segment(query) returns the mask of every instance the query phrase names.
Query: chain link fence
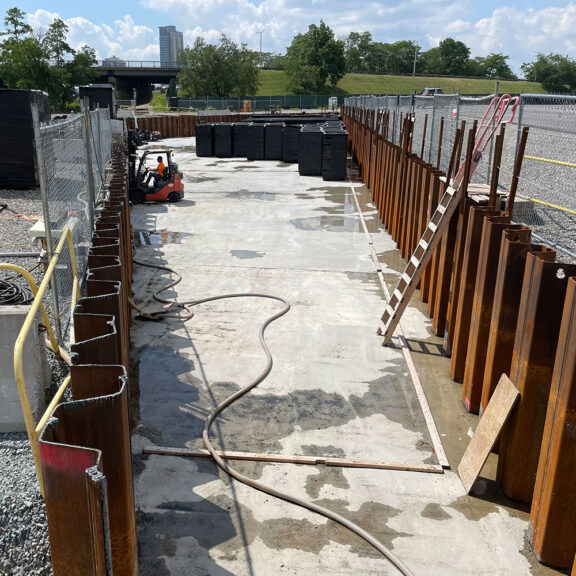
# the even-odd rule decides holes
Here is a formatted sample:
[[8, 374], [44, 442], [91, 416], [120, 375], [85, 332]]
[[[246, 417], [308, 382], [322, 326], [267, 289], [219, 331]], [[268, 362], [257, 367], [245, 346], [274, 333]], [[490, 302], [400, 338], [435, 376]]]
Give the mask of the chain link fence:
[[[37, 222], [35, 233], [45, 245], [49, 259], [67, 227], [71, 231], [75, 252], [78, 273], [81, 279], [86, 269], [95, 212], [100, 195], [105, 189], [107, 168], [111, 159], [112, 145], [112, 128], [108, 109], [98, 109], [45, 125], [35, 124], [36, 146], [44, 216], [43, 221]], [[50, 305], [60, 336], [64, 339], [71, 318], [73, 285], [74, 279], [70, 252], [66, 249], [60, 256], [53, 280]]]
[[[499, 188], [508, 191], [511, 185], [516, 155], [522, 129], [528, 126], [529, 132], [513, 214], [513, 221], [527, 225], [532, 229], [535, 241], [544, 242], [556, 248], [562, 261], [576, 262], [576, 190], [573, 183], [576, 172], [576, 96], [536, 95], [520, 95], [517, 111], [512, 121], [505, 126], [503, 153], [499, 166]], [[379, 96], [367, 95], [346, 97], [344, 105], [370, 110], [389, 111], [391, 120], [386, 139], [398, 144], [400, 120], [410, 113], [414, 121], [412, 140], [412, 151], [447, 173], [458, 127], [465, 123], [463, 154], [468, 131], [476, 120], [479, 124], [495, 96], [469, 97], [453, 94], [428, 96]], [[483, 153], [483, 157], [472, 178], [472, 182], [490, 184], [493, 166], [494, 142], [493, 138]]]

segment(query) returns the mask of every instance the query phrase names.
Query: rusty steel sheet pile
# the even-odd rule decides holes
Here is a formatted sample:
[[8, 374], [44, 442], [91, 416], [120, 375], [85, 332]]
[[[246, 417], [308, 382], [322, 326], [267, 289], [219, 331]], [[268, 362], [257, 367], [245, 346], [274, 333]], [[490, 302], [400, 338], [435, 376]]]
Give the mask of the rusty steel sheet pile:
[[[472, 184], [448, 224], [420, 281], [421, 300], [426, 303], [434, 334], [444, 338], [445, 353], [450, 356], [452, 379], [463, 382], [462, 399], [464, 410], [483, 414], [502, 374], [508, 374], [522, 395], [500, 439], [497, 478], [508, 498], [532, 503], [530, 518], [534, 551], [541, 562], [576, 573], [576, 493], [573, 480], [576, 473], [576, 438], [574, 434], [576, 407], [576, 266], [556, 261], [556, 251], [544, 245], [531, 244], [531, 229], [511, 222], [512, 193], [506, 210], [496, 194], [498, 167], [495, 160], [494, 173], [489, 194], [475, 194]], [[422, 230], [429, 224], [446, 188], [452, 168], [445, 174], [413, 153], [410, 140], [411, 118], [396, 119], [396, 112], [344, 106], [343, 119], [349, 133], [349, 151], [378, 210], [380, 220], [395, 242], [404, 259], [408, 260], [415, 249]], [[504, 131], [502, 127], [499, 137], [496, 156], [500, 157]], [[456, 142], [451, 157], [459, 159], [463, 146], [456, 151]]]
[[55, 576], [111, 575], [136, 576], [138, 572], [136, 531], [130, 443], [129, 391], [128, 374], [131, 315], [129, 301], [132, 273], [131, 239], [125, 152], [118, 148], [113, 158], [113, 173], [109, 191], [94, 226], [92, 246], [89, 251], [85, 297], [79, 300], [73, 313], [75, 341], [71, 346], [70, 388], [72, 399], [57, 406], [43, 431], [39, 441], [53, 570]]
[[576, 278], [570, 278], [568, 282], [556, 357], [549, 398], [530, 520], [532, 528], [532, 542], [538, 558], [543, 562], [570, 569], [576, 538], [576, 500], [563, 497], [567, 493], [574, 493], [574, 479], [576, 475], [576, 436], [574, 432], [576, 425]]

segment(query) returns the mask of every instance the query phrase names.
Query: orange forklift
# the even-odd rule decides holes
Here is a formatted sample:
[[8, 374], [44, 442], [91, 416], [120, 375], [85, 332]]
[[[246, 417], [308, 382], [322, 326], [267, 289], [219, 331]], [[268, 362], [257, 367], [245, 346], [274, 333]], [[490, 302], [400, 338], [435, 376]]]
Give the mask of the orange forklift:
[[[137, 158], [135, 154], [130, 156], [130, 199], [133, 204], [139, 204], [146, 201], [161, 202], [165, 201], [176, 202], [184, 198], [183, 174], [178, 169], [178, 165], [173, 160], [173, 150], [156, 148], [144, 151], [139, 160], [137, 171], [136, 166]], [[161, 175], [157, 170], [157, 165], [164, 166]]]

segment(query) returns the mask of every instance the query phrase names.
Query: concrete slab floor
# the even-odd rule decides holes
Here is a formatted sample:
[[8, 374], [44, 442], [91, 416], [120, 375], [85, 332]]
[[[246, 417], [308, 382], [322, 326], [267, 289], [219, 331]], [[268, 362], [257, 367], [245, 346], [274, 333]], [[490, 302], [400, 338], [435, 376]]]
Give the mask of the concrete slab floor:
[[[184, 280], [160, 296], [184, 302], [227, 293], [267, 293], [288, 299], [292, 310], [267, 328], [266, 337], [274, 358], [273, 371], [259, 387], [224, 412], [213, 427], [212, 441], [223, 450], [392, 461], [412, 465], [437, 464], [430, 435], [401, 349], [382, 346], [376, 330], [385, 302], [350, 184], [298, 176], [297, 166], [279, 162], [195, 157], [194, 139], [171, 139], [184, 178], [186, 198], [177, 204], [145, 204], [132, 207], [132, 221], [137, 259], [176, 270]], [[210, 302], [196, 307], [191, 321], [148, 322], [136, 319], [132, 331], [133, 442], [140, 576], [249, 576], [329, 574], [398, 574], [398, 570], [361, 539], [327, 519], [228, 479], [211, 460], [144, 454], [145, 445], [201, 449], [204, 420], [217, 404], [258, 376], [267, 361], [257, 338], [260, 325], [281, 306], [264, 298], [250, 297]], [[418, 575], [544, 575], [560, 573], [538, 565], [529, 547], [527, 512], [500, 497], [489, 462], [474, 498], [466, 495], [455, 470], [478, 419], [463, 411], [458, 386], [449, 380], [449, 360], [442, 356], [422, 305], [415, 299], [401, 321], [451, 464], [445, 474], [253, 462], [232, 462], [237, 470], [276, 488], [340, 513], [373, 534]], [[392, 241], [380, 227], [377, 215], [360, 181], [353, 185], [387, 281], [393, 286], [403, 265]], [[135, 265], [133, 292], [138, 304], [159, 310], [151, 295], [174, 277], [165, 271]]]

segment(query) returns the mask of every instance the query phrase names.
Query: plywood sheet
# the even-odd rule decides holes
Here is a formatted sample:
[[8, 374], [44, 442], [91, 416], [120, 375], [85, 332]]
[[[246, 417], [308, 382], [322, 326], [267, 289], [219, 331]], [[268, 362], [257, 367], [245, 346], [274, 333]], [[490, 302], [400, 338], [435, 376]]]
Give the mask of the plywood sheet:
[[506, 374], [502, 374], [494, 393], [479, 423], [464, 455], [458, 467], [458, 473], [467, 493], [470, 492], [486, 461], [496, 441], [520, 394], [518, 390]]

